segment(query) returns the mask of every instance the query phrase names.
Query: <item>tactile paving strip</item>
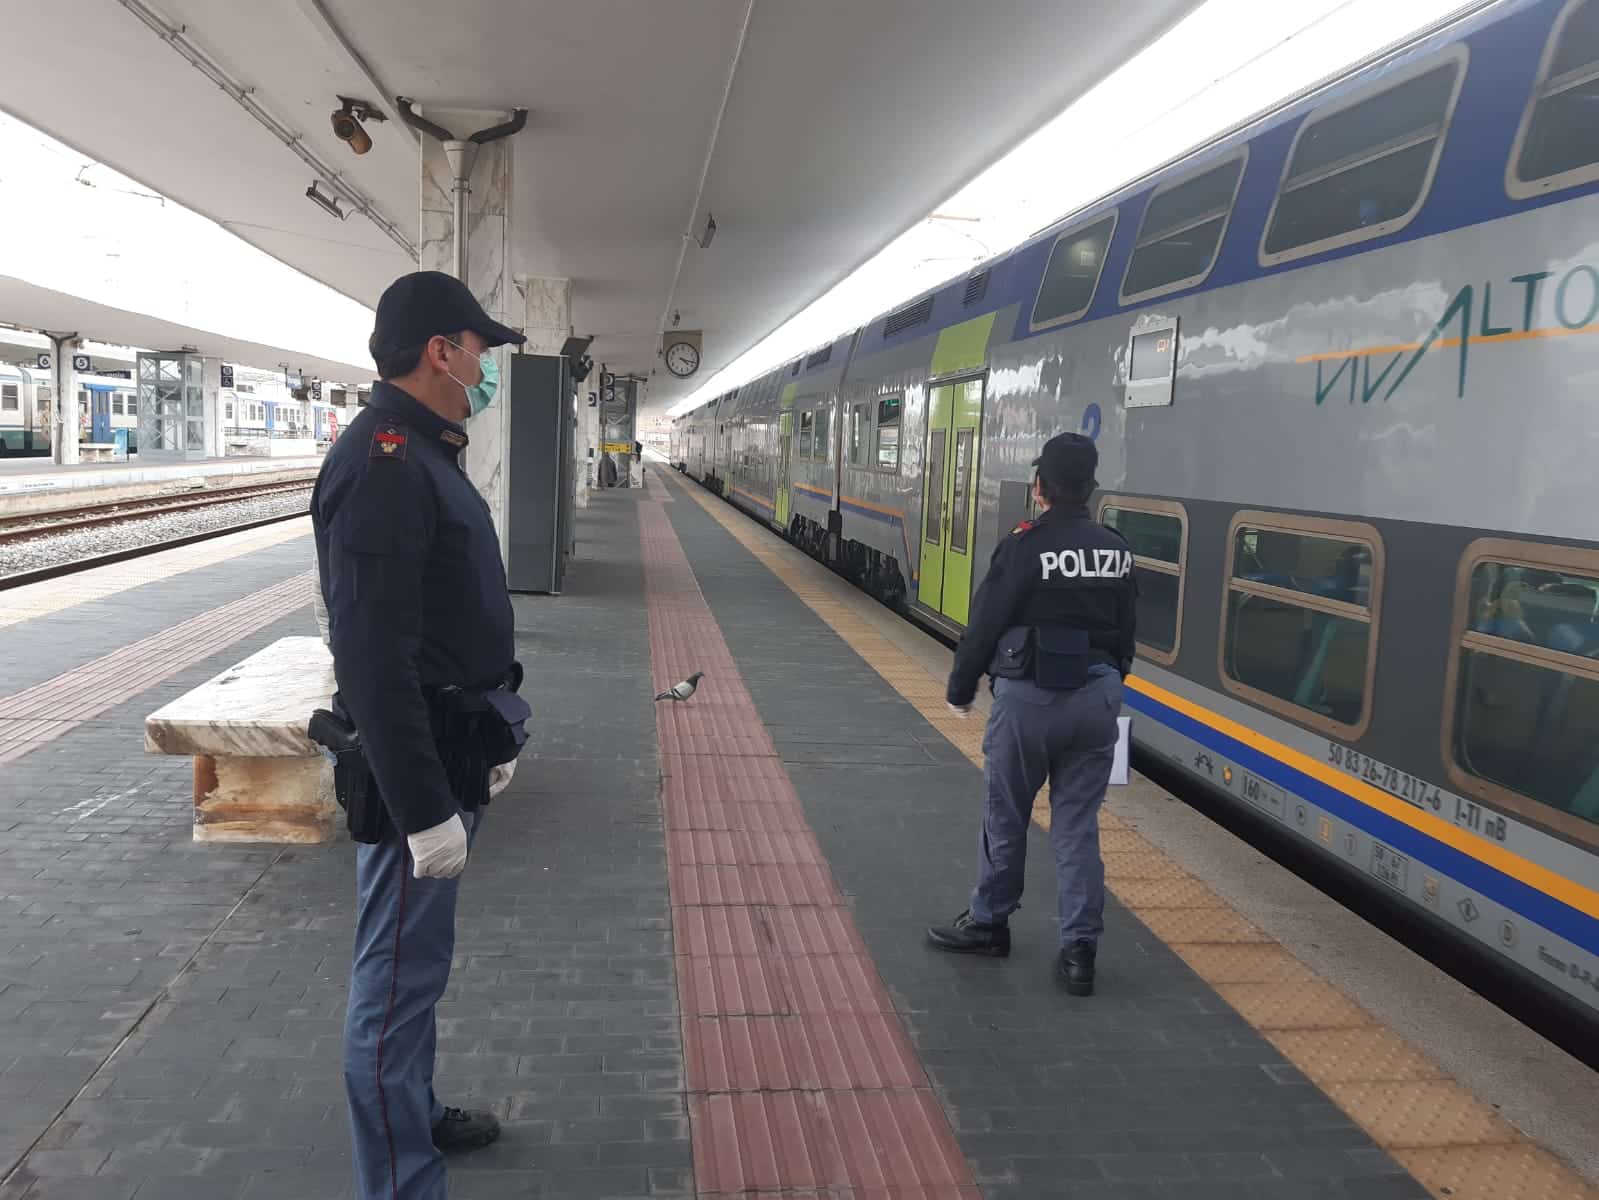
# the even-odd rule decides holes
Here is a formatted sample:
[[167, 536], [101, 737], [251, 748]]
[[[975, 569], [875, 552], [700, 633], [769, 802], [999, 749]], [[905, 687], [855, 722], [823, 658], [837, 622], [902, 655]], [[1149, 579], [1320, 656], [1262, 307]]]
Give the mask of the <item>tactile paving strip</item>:
[[698, 584], [651, 480], [639, 516], [654, 684], [661, 691], [695, 671], [706, 672], [692, 703], [656, 706], [677, 980], [697, 1195], [795, 1197], [978, 1200], [970, 1171], [805, 819], [804, 812]]
[[175, 625], [23, 691], [0, 698], [0, 763], [13, 761], [196, 663], [244, 638], [310, 602], [311, 575], [306, 572]]
[[[1421, 1054], [1304, 966], [1131, 828], [1107, 812], [1101, 821], [1107, 884], [1118, 899], [1272, 1041], [1289, 1061], [1317, 1084], [1437, 1198], [1465, 1200], [1599, 1200], [1599, 1192], [1545, 1150], [1526, 1139]], [[817, 581], [818, 566], [733, 509], [691, 485], [685, 491], [973, 763], [982, 766], [982, 725], [949, 714], [937, 679]], [[1034, 821], [1048, 828], [1047, 798], [1034, 806]], [[1189, 906], [1172, 902], [1185, 893], [1195, 898]]]
[[[244, 556], [264, 548], [310, 536], [310, 518], [301, 518], [219, 537], [156, 554], [78, 572], [59, 578], [0, 591], [0, 627], [65, 610], [83, 603], [103, 599], [143, 585], [179, 575], [198, 568]], [[307, 566], [312, 561], [307, 548]]]

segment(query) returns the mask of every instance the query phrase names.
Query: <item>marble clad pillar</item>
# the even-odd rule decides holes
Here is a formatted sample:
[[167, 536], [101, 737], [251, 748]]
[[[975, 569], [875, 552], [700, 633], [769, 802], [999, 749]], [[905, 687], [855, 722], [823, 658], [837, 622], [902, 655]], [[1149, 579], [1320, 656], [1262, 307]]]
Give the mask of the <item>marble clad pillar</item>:
[[221, 399], [221, 358], [207, 357], [203, 359], [202, 379], [205, 451], [207, 457], [220, 458], [226, 455], [226, 438], [223, 403]]
[[81, 461], [78, 386], [74, 357], [82, 343], [75, 337], [62, 337], [47, 333], [52, 343], [52, 409], [51, 442], [53, 463], [63, 465], [76, 465]]
[[[524, 312], [510, 275], [510, 221], [513, 175], [513, 149], [518, 139], [513, 136], [479, 147], [469, 175], [467, 285], [492, 318], [514, 328], [522, 327]], [[419, 269], [453, 273], [454, 239], [451, 172], [441, 144], [429, 136], [421, 137]], [[487, 502], [505, 554], [506, 523], [504, 458], [508, 444], [508, 407], [498, 402], [466, 424], [471, 441], [465, 453], [465, 470]], [[462, 137], [507, 120], [507, 113], [427, 109], [423, 115]], [[507, 375], [507, 349], [495, 350], [503, 378]]]

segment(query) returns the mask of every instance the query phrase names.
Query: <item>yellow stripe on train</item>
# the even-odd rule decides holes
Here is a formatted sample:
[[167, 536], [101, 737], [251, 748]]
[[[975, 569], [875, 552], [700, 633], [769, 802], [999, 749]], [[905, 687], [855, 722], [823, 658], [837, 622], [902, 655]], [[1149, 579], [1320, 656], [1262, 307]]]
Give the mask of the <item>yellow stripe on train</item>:
[[1139, 677], [1129, 675], [1126, 685], [1161, 703], [1343, 793], [1364, 804], [1510, 876], [1591, 917], [1599, 918], [1599, 893], [1493, 843], [1487, 843], [1439, 817], [1416, 809], [1399, 799], [1322, 762]]

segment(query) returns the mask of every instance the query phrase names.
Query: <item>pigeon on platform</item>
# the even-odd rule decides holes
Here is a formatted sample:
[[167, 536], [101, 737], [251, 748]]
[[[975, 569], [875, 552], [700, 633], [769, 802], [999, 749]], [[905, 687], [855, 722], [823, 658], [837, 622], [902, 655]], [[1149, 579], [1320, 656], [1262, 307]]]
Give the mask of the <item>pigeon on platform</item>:
[[655, 701], [671, 700], [675, 702], [688, 700], [694, 695], [699, 681], [704, 677], [704, 672], [695, 672], [686, 679], [655, 696]]

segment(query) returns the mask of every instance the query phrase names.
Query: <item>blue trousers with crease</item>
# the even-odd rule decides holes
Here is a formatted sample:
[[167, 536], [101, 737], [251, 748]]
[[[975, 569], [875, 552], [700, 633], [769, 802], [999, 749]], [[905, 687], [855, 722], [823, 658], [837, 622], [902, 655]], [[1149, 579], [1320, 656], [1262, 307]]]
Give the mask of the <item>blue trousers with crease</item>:
[[1020, 903], [1024, 885], [1026, 846], [1034, 798], [1048, 781], [1051, 810], [1050, 838], [1055, 857], [1060, 938], [1062, 948], [1080, 940], [1097, 943], [1103, 931], [1104, 869], [1100, 853], [1098, 819], [1114, 757], [1123, 687], [1118, 672], [1101, 667], [1081, 689], [1051, 692], [1025, 680], [998, 679], [984, 739], [985, 795], [978, 881], [969, 906], [975, 921], [1003, 925]]
[[[406, 838], [390, 826], [382, 842], [357, 846], [357, 926], [344, 1040], [344, 1072], [351, 1127], [356, 1190], [358, 1200], [445, 1200], [446, 1179], [444, 1159], [432, 1143], [432, 1129], [444, 1113], [432, 1090], [436, 1043], [435, 1007], [447, 987], [454, 947], [456, 903], [460, 879], [415, 879]], [[471, 840], [481, 823], [481, 812], [461, 815]]]

